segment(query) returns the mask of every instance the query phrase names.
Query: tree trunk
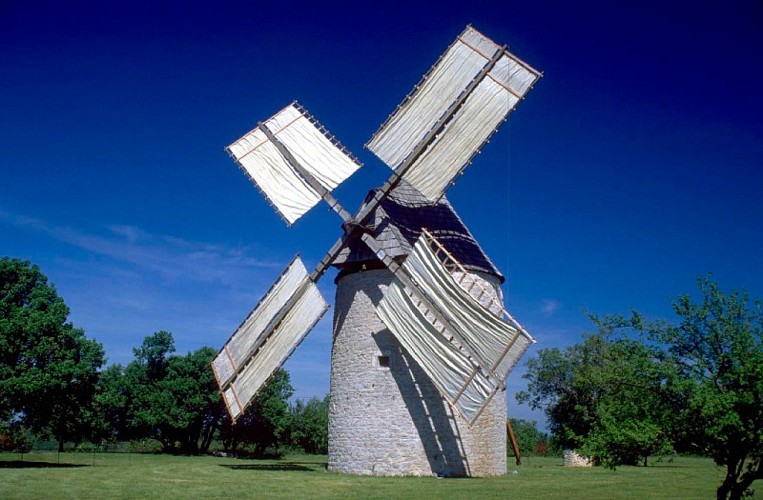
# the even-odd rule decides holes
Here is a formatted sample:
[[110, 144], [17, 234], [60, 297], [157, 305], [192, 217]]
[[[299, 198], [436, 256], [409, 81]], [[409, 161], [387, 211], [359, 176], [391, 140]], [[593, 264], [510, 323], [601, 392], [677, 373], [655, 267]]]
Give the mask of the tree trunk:
[[727, 472], [723, 482], [718, 488], [716, 494], [717, 500], [724, 500], [729, 499], [736, 500], [741, 499], [746, 487], [744, 487], [740, 493], [739, 486], [737, 483], [737, 479], [742, 464], [734, 460], [730, 460], [727, 466]]
[[732, 486], [731, 494], [730, 498], [735, 499], [742, 499], [747, 491], [755, 480], [759, 479], [763, 479], [763, 472], [760, 468], [760, 462], [758, 462], [756, 466], [751, 465], [748, 471], [740, 476], [739, 481]]
[[64, 452], [64, 447], [65, 441], [63, 438], [59, 437], [57, 441], [58, 441], [58, 451], [59, 453]]
[[195, 455], [199, 455], [199, 449], [197, 440], [193, 437], [189, 436], [184, 446], [185, 450], [183, 451], [188, 454]]
[[202, 437], [202, 442], [199, 450], [203, 453], [207, 453], [212, 442], [215, 431], [217, 427], [216, 423], [209, 426], [202, 434], [203, 438]]

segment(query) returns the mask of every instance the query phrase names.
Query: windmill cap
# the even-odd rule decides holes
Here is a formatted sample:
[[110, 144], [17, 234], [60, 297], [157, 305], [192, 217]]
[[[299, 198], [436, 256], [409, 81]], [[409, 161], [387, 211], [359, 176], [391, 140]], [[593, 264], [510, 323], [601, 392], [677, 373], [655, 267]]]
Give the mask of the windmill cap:
[[[405, 181], [401, 181], [368, 217], [368, 225], [373, 236], [386, 254], [397, 259], [402, 259], [410, 253], [423, 228], [427, 229], [467, 270], [484, 273], [497, 277], [502, 284], [505, 279], [483, 250], [445, 197], [436, 203], [430, 202], [417, 190]], [[331, 265], [341, 270], [337, 280], [343, 276], [364, 269], [380, 268], [384, 267], [374, 254], [359, 240], [354, 240], [339, 254]], [[370, 202], [379, 188], [370, 191], [363, 204]]]

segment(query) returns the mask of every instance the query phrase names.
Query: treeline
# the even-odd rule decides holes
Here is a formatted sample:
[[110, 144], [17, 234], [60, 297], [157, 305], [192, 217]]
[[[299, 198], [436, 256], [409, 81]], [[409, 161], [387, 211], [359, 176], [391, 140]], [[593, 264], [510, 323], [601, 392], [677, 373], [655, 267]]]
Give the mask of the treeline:
[[105, 367], [104, 347], [67, 321], [69, 310], [38, 267], [28, 262], [5, 257], [0, 260], [0, 449], [22, 449], [35, 439], [55, 439], [62, 452], [66, 443], [106, 443], [152, 439], [159, 443], [161, 451], [192, 454], [208, 452], [214, 442], [226, 452], [264, 455], [290, 448], [312, 453], [327, 453], [328, 398], [288, 404], [293, 392], [287, 371], [277, 371], [236, 424], [231, 422], [218, 391], [210, 366], [217, 350], [207, 346], [185, 355], [176, 355], [173, 335], [161, 330], [145, 338], [140, 346], [133, 349], [135, 359], [125, 366], [118, 364]]
[[184, 355], [176, 355], [173, 338], [169, 332], [160, 331], [144, 339], [142, 345], [134, 350], [135, 360], [125, 366], [113, 365], [101, 373], [93, 399], [93, 424], [91, 436], [99, 442], [131, 441], [149, 438], [161, 443], [162, 451], [192, 454], [208, 452], [213, 442], [219, 442], [224, 452], [245, 453], [261, 456], [286, 448], [298, 448], [311, 453], [326, 453], [328, 400], [312, 399], [306, 403], [299, 401], [292, 405], [287, 402], [293, 393], [288, 372], [280, 370], [270, 379], [244, 414], [233, 424], [225, 409], [210, 367], [216, 351], [208, 346]]

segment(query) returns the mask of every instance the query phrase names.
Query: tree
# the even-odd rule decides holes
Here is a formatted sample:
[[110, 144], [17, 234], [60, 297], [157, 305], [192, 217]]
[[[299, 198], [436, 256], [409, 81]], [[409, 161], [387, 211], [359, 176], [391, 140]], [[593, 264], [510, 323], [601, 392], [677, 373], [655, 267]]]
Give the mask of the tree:
[[130, 420], [128, 410], [129, 387], [126, 379], [124, 366], [115, 363], [102, 371], [97, 384], [94, 399], [94, 422], [92, 439], [114, 442], [130, 439]]
[[123, 382], [126, 417], [128, 421], [127, 434], [130, 439], [154, 438], [161, 443], [165, 451], [171, 451], [174, 447], [174, 441], [166, 432], [162, 432], [162, 425], [166, 416], [164, 410], [172, 402], [163, 400], [164, 395], [160, 393], [159, 384], [165, 378], [170, 355], [175, 351], [174, 340], [171, 333], [164, 331], [160, 331], [144, 338], [140, 347], [132, 349], [136, 359], [130, 363], [124, 368]]
[[751, 304], [747, 294], [736, 292], [724, 294], [708, 276], [698, 280], [702, 300], [694, 303], [689, 295], [680, 296], [672, 307], [679, 318], [678, 324], [661, 321], [646, 321], [637, 311], [629, 318], [616, 318], [611, 324], [625, 327], [646, 335], [648, 340], [664, 346], [664, 363], [673, 370], [674, 377], [672, 382], [673, 406], [672, 430], [686, 447], [712, 457], [717, 464], [726, 468], [726, 476], [717, 491], [717, 498], [741, 498], [756, 479], [763, 479], [763, 326], [763, 314], [759, 300]]
[[97, 401], [103, 403], [102, 412], [105, 420], [113, 419], [124, 422], [124, 433], [132, 439], [148, 437], [158, 440], [166, 451], [193, 454], [207, 452], [223, 413], [222, 403], [209, 365], [217, 352], [209, 346], [182, 356], [174, 355], [174, 339], [171, 333], [161, 330], [145, 338], [140, 348], [133, 349], [136, 359], [123, 370], [115, 369], [104, 382]]
[[155, 333], [145, 338], [139, 348], [134, 348], [133, 352], [137, 362], [141, 364], [145, 369], [145, 374], [148, 380], [153, 381], [157, 381], [163, 379], [166, 374], [170, 355], [175, 352], [175, 347], [173, 335], [169, 332], [162, 330]]
[[526, 373], [522, 377], [528, 381], [528, 390], [518, 393], [516, 397], [519, 403], [527, 403], [533, 409], [543, 409], [547, 416], [552, 433], [559, 446], [566, 448], [579, 448], [598, 420], [598, 403], [605, 388], [602, 382], [600, 366], [604, 358], [604, 351], [608, 346], [608, 340], [599, 334], [586, 337], [582, 344], [575, 344], [563, 350], [556, 348], [541, 349], [534, 357], [528, 360]]
[[585, 455], [606, 466], [646, 464], [650, 455], [672, 452], [669, 436], [663, 429], [663, 421], [668, 418], [664, 401], [667, 397], [664, 388], [664, 373], [653, 349], [627, 338], [615, 338], [612, 327], [606, 320], [591, 317], [599, 327], [598, 333], [585, 336], [582, 344], [576, 344], [562, 350], [556, 348], [540, 350], [536, 358], [529, 360], [527, 371], [523, 377], [529, 381], [527, 391], [517, 394], [518, 401], [528, 403], [534, 409], [545, 409], [555, 441], [564, 448], [577, 448]]
[[596, 410], [598, 418], [581, 448], [582, 453], [593, 458], [597, 462], [609, 467], [613, 467], [624, 464], [633, 465], [640, 463], [647, 467], [648, 456], [673, 453], [670, 434], [664, 430], [671, 417], [671, 392], [669, 382], [672, 378], [670, 370], [663, 367], [660, 350], [626, 337], [616, 338], [614, 328], [604, 320], [593, 317], [601, 334], [612, 339], [606, 351], [606, 356], [600, 368], [602, 372], [601, 382], [604, 386]]
[[170, 356], [165, 378], [157, 384], [158, 406], [163, 415], [159, 427], [163, 435], [170, 437], [174, 443], [179, 443], [179, 451], [193, 454], [207, 452], [224, 411], [214, 376], [210, 368], [210, 364], [218, 352], [210, 347], [204, 347], [184, 356]]
[[90, 424], [91, 405], [99, 370], [104, 362], [104, 352], [100, 344], [85, 337], [84, 332], [66, 321], [70, 310], [37, 266], [25, 261], [5, 257], [0, 260], [0, 418], [7, 421], [12, 416], [17, 416], [38, 433], [54, 435], [61, 450], [66, 440], [79, 440], [85, 435]]
[[328, 450], [328, 421], [329, 395], [321, 399], [312, 396], [305, 404], [299, 399], [290, 409], [291, 416], [290, 441], [293, 446], [301, 448], [304, 452], [312, 454], [326, 454]]
[[287, 400], [293, 393], [288, 372], [282, 369], [278, 369], [262, 388], [250, 405], [234, 424], [227, 413], [223, 417], [221, 427], [221, 437], [225, 450], [229, 452], [235, 452], [241, 444], [246, 444], [251, 446], [254, 456], [264, 456], [268, 450], [285, 443], [286, 433], [291, 425]]

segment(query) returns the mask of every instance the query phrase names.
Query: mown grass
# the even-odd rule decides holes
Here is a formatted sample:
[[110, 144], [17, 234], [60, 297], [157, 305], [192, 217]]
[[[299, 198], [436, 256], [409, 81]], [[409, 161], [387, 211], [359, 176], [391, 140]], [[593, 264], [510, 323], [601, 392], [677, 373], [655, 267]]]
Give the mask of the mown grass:
[[326, 472], [326, 456], [290, 455], [280, 460], [252, 460], [204, 456], [196, 457], [116, 453], [111, 454], [73, 453], [34, 453], [25, 455], [0, 453], [0, 498], [273, 498], [584, 498], [588, 499], [605, 498], [712, 498], [724, 472], [706, 458], [681, 457], [644, 467], [622, 467], [614, 471], [601, 468], [574, 469], [561, 467], [561, 459], [526, 457], [520, 467], [510, 466], [508, 475], [494, 478], [454, 479], [403, 477], [392, 478], [352, 476]]

